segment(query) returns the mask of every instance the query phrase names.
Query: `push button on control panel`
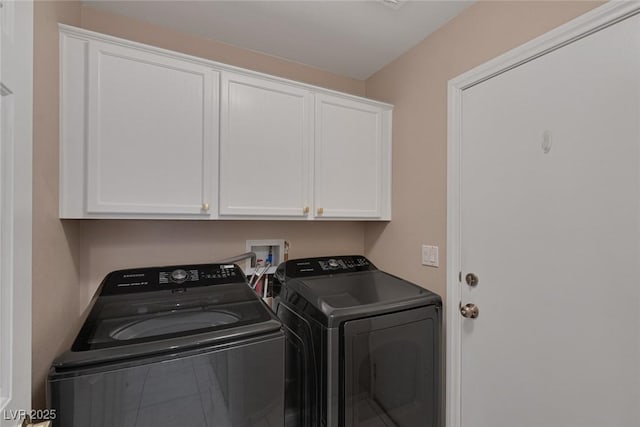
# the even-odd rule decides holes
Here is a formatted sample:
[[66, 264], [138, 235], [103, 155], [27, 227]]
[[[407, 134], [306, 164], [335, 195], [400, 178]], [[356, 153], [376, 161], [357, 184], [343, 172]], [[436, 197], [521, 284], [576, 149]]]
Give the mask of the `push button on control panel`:
[[206, 270], [201, 271], [200, 274], [203, 279], [229, 279], [239, 277], [239, 275], [236, 271], [236, 266], [231, 264], [229, 265], [224, 265], [214, 269]]

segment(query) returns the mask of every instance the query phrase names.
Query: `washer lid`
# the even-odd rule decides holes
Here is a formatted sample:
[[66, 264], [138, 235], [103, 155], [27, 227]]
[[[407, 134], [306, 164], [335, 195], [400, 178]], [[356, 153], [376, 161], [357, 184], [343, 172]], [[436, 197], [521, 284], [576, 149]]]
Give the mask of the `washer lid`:
[[161, 291], [103, 296], [99, 297], [72, 347], [72, 351], [80, 352], [164, 340], [215, 331], [220, 331], [240, 326], [264, 322], [269, 320], [273, 317], [251, 289], [244, 282], [211, 286], [190, 288], [177, 291]]
[[245, 276], [237, 265], [213, 263], [140, 268], [115, 271], [108, 274], [103, 281], [97, 293], [91, 310], [71, 348], [54, 362], [54, 368], [63, 369], [136, 357], [145, 357], [153, 354], [179, 351], [184, 348], [222, 344], [230, 341], [280, 331], [281, 324], [273, 314], [247, 284]]
[[185, 289], [101, 296], [96, 301], [71, 349], [54, 361], [54, 368], [60, 370], [162, 353], [179, 351], [184, 348], [215, 345], [279, 331], [281, 324], [245, 282]]
[[417, 285], [379, 270], [373, 270], [351, 273], [292, 279], [287, 280], [285, 284], [286, 292], [292, 291], [298, 294], [322, 314], [320, 321], [330, 327], [338, 326], [342, 322], [349, 319], [405, 309], [432, 304], [440, 304], [441, 300], [439, 296]]

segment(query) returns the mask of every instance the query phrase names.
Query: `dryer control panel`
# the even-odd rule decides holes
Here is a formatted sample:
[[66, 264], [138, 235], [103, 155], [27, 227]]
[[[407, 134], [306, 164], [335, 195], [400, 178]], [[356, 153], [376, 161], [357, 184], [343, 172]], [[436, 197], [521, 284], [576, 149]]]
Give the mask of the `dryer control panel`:
[[279, 265], [276, 274], [277, 278], [283, 283], [288, 278], [292, 278], [316, 276], [330, 275], [354, 272], [376, 270], [376, 267], [367, 259], [364, 256], [357, 255], [353, 256], [337, 256], [289, 260]]

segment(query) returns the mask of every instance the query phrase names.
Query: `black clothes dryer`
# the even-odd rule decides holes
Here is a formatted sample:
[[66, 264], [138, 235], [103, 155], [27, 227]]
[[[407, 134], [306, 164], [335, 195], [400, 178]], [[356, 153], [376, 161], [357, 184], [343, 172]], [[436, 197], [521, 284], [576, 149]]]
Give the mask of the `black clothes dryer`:
[[234, 427], [282, 426], [284, 422], [284, 335], [279, 321], [247, 285], [246, 278], [238, 266], [231, 264], [203, 264], [124, 270], [109, 273], [96, 294], [91, 311], [71, 349], [54, 361], [48, 380], [48, 406], [56, 411], [55, 427], [173, 427], [177, 426]]
[[441, 326], [442, 304], [439, 296], [421, 287], [379, 270], [363, 256], [335, 256], [330, 257], [290, 260], [279, 265], [275, 275], [281, 286], [274, 308], [288, 335], [286, 357], [286, 427], [435, 427], [440, 425], [441, 411]]

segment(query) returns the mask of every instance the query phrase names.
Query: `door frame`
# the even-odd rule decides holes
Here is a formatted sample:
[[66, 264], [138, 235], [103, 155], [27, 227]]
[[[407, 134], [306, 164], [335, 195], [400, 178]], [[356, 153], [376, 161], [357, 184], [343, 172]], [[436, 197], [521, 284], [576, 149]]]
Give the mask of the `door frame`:
[[447, 156], [447, 236], [446, 335], [446, 427], [461, 427], [461, 317], [459, 313], [459, 305], [461, 301], [462, 268], [461, 259], [461, 221], [460, 217], [461, 201], [461, 163], [462, 97], [463, 91], [503, 73], [607, 27], [640, 12], [640, 2], [620, 2], [612, 1], [594, 9], [561, 26], [467, 72], [453, 79], [448, 82], [448, 133]]
[[3, 299], [1, 309], [3, 333], [0, 350], [3, 366], [7, 390], [3, 390], [4, 399], [0, 403], [0, 426], [16, 425], [31, 410], [31, 348], [32, 234], [32, 193], [33, 79], [33, 0], [23, 1], [12, 0], [4, 3], [4, 8], [11, 11], [9, 16], [11, 32], [7, 36], [10, 41], [9, 60], [13, 60], [11, 68], [6, 68], [2, 76], [3, 81], [12, 92], [5, 92], [2, 96], [11, 97], [14, 118], [10, 138], [2, 141], [2, 184], [0, 205], [1, 217], [0, 226], [2, 233], [2, 273], [0, 277], [0, 291]]

